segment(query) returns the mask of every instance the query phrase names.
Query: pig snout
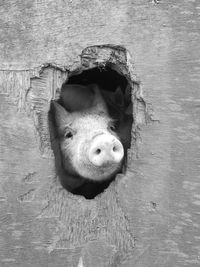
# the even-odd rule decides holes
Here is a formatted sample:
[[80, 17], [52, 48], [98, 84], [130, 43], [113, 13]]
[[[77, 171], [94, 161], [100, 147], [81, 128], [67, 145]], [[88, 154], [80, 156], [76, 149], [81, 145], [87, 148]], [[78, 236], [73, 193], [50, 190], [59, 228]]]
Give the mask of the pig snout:
[[123, 158], [124, 154], [124, 150], [122, 145], [121, 143], [115, 136], [107, 134], [102, 134], [95, 137], [92, 142], [89, 151], [89, 160], [94, 166], [101, 167], [110, 165], [115, 164], [119, 164]]

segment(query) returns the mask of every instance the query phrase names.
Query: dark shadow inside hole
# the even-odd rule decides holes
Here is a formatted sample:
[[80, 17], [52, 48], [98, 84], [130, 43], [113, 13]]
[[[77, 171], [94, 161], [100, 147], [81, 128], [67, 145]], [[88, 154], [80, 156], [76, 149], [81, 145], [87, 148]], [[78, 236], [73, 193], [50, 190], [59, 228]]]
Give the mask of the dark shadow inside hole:
[[123, 92], [124, 92], [127, 85], [127, 79], [116, 71], [112, 69], [112, 65], [110, 63], [110, 67], [108, 66], [103, 69], [95, 68], [83, 71], [81, 74], [75, 75], [72, 72], [67, 83], [70, 84], [78, 84], [87, 85], [92, 83], [96, 83], [97, 84], [104, 90], [111, 91], [115, 91], [119, 85]]
[[[68, 80], [62, 87], [61, 91], [65, 90], [65, 85], [68, 84], [77, 84], [87, 86], [91, 84], [96, 84], [98, 85], [109, 112], [109, 114], [116, 122], [115, 129], [124, 147], [125, 154], [122, 166], [118, 173], [124, 173], [126, 170], [126, 165], [127, 149], [130, 148], [131, 140], [131, 132], [133, 120], [132, 113], [131, 88], [126, 78], [115, 70], [112, 69], [112, 66], [108, 66], [103, 69], [95, 68], [86, 70], [79, 74], [71, 73]], [[70, 171], [70, 168], [64, 167], [63, 161], [64, 159], [60, 149], [60, 140], [55, 120], [55, 112], [53, 107], [51, 106], [49, 117], [51, 140], [52, 148], [54, 152], [55, 158], [56, 171], [64, 188], [73, 193], [73, 194], [82, 195], [87, 199], [91, 199], [104, 191], [115, 178], [116, 174], [101, 182], [97, 182], [92, 180], [86, 179], [77, 175]], [[61, 92], [61, 97], [58, 102], [64, 106]]]

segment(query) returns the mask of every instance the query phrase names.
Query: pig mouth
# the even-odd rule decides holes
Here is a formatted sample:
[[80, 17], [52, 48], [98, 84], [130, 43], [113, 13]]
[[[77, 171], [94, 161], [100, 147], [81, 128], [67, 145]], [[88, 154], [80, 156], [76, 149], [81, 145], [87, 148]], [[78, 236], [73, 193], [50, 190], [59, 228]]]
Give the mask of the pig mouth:
[[119, 169], [120, 169], [120, 168], [122, 164], [122, 162], [123, 158], [121, 161], [117, 163], [110, 161], [109, 160], [104, 162], [101, 166], [97, 166], [91, 163], [90, 163], [92, 167], [93, 168], [97, 171], [99, 171], [103, 173], [114, 172]]
[[[118, 172], [121, 167], [121, 164], [110, 163], [106, 164], [106, 163], [100, 167], [97, 167], [99, 172], [102, 177], [103, 180], [103, 177], [107, 178], [111, 178], [109, 177], [113, 175], [117, 172]], [[96, 169], [96, 166], [95, 167]]]
[[101, 166], [96, 166], [91, 163], [87, 164], [85, 164], [85, 169], [89, 170], [88, 171], [88, 173], [84, 175], [83, 176], [87, 179], [95, 181], [99, 181], [106, 180], [110, 178], [114, 175], [121, 169], [123, 160], [122, 159], [120, 163], [110, 163], [109, 161]]

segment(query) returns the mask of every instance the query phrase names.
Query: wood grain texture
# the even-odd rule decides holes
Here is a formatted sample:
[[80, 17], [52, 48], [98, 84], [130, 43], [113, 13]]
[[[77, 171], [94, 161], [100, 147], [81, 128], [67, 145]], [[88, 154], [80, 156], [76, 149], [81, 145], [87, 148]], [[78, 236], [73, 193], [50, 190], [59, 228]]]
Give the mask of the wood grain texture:
[[[157, 4], [147, 0], [122, 0], [114, 1], [47, 0], [23, 1], [9, 0], [0, 4], [0, 29], [1, 33], [0, 48], [0, 147], [1, 151], [0, 162], [1, 173], [0, 186], [0, 256], [1, 266], [82, 266], [150, 266], [160, 267], [173, 266], [196, 266], [200, 264], [199, 244], [200, 240], [199, 231], [199, 158], [200, 92], [199, 66], [200, 49], [199, 19], [200, 7], [198, 0], [161, 1]], [[147, 102], [152, 104], [155, 122], [141, 127], [138, 149], [138, 158], [131, 157], [130, 166], [125, 177], [119, 177], [104, 193], [93, 200], [88, 200], [72, 195], [62, 188], [55, 175], [54, 162], [50, 149], [45, 116], [50, 98], [57, 96], [56, 92], [66, 75], [66, 70], [73, 70], [79, 67], [82, 50], [87, 46], [109, 43], [125, 46], [129, 50], [142, 84]], [[42, 118], [38, 117], [37, 109], [43, 114]], [[52, 63], [48, 68], [43, 68], [47, 63]], [[38, 84], [42, 90], [37, 92]]]

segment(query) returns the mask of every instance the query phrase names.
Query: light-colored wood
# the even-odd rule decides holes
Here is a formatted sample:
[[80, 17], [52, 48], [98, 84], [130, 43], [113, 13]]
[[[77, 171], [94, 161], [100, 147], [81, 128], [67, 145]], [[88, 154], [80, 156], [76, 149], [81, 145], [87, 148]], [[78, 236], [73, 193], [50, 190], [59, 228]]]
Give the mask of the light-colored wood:
[[[1, 266], [85, 266], [146, 266], [164, 267], [169, 266], [196, 266], [200, 265], [199, 244], [200, 240], [199, 207], [199, 145], [200, 137], [199, 104], [200, 94], [199, 63], [200, 49], [199, 21], [200, 7], [198, 0], [169, 1], [137, 1], [126, 0], [112, 1], [49, 0], [21, 1], [9, 0], [0, 3], [0, 124], [0, 169], [0, 258]], [[135, 73], [140, 77], [146, 103], [154, 109], [151, 123], [141, 127], [137, 137], [137, 148], [134, 138], [126, 175], [118, 177], [104, 193], [91, 200], [76, 196], [63, 189], [55, 174], [54, 159], [50, 146], [47, 115], [50, 100], [58, 97], [61, 84], [68, 78], [68, 73], [88, 60], [80, 57], [83, 49], [91, 45], [99, 45], [108, 43], [125, 46], [130, 52], [130, 56], [125, 61], [130, 70], [133, 62], [136, 69], [131, 70], [132, 79], [137, 80]], [[139, 89], [139, 95], [135, 94], [133, 98], [137, 103], [134, 114], [144, 114], [144, 103]], [[109, 55], [109, 49], [102, 52], [102, 59]], [[141, 115], [136, 117], [138, 123], [145, 118]]]

